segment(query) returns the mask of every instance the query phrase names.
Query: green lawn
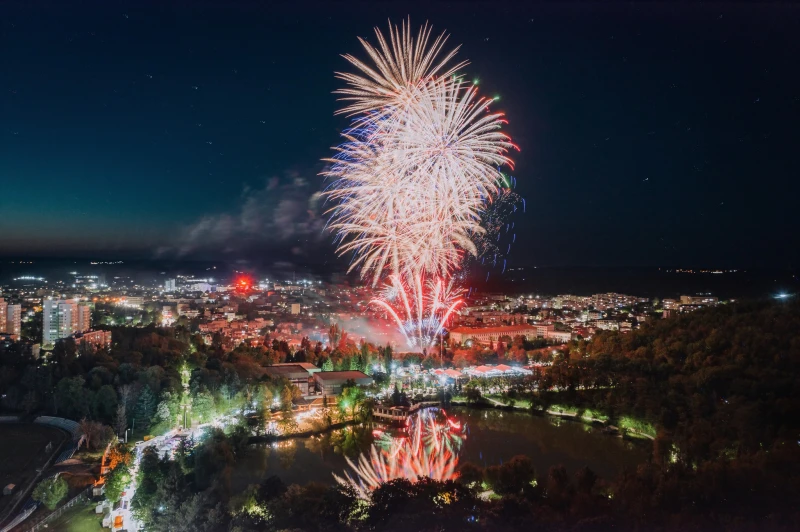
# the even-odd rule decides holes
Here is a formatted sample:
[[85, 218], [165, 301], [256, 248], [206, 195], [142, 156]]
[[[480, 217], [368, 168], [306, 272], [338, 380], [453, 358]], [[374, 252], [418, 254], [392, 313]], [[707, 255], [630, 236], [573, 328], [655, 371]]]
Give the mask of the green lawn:
[[69, 532], [101, 532], [104, 530], [102, 526], [102, 514], [95, 514], [96, 503], [79, 503], [68, 510], [57, 519], [47, 523], [48, 529]]

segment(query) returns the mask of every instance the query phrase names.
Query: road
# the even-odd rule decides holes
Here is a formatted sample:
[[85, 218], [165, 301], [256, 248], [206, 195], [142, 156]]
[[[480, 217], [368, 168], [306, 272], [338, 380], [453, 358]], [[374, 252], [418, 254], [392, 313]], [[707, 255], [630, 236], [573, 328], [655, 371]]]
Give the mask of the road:
[[[111, 512], [111, 532], [116, 532], [120, 530], [135, 531], [143, 527], [142, 523], [135, 519], [131, 510], [131, 502], [135, 493], [138, 469], [143, 453], [147, 448], [156, 447], [161, 457], [167, 451], [170, 459], [174, 459], [174, 452], [181, 438], [193, 437], [198, 442], [204, 430], [210, 426], [223, 428], [236, 422], [237, 415], [233, 415], [219, 416], [212, 422], [199, 425], [191, 430], [185, 430], [173, 429], [162, 435], [151, 439], [145, 442], [140, 442], [135, 446], [133, 462], [130, 467], [132, 479], [130, 484], [125, 490], [120, 502], [119, 508]], [[113, 525], [118, 516], [122, 516], [122, 527], [114, 527]]]

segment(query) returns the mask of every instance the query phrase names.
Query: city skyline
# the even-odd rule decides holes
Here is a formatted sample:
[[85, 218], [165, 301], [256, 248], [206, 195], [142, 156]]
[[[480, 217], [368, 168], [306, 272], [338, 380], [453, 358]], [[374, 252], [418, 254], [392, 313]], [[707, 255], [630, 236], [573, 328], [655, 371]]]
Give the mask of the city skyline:
[[389, 18], [432, 23], [435, 32], [448, 31], [471, 64], [465, 69], [511, 118], [508, 131], [523, 150], [515, 156], [518, 193], [527, 200], [528, 214], [515, 217], [517, 237], [507, 267], [546, 265], [709, 267], [797, 266], [799, 237], [783, 219], [797, 191], [797, 163], [786, 155], [797, 138], [792, 126], [800, 109], [794, 69], [791, 6], [760, 10], [753, 6], [633, 6], [618, 4], [576, 9], [575, 5], [502, 6], [488, 11], [473, 2], [456, 11], [443, 4], [362, 6], [353, 14], [315, 5], [311, 14], [265, 9], [252, 2], [235, 2], [222, 7], [200, 2], [191, 10], [161, 6], [79, 8], [14, 2], [3, 5], [2, 40], [16, 54], [3, 56], [1, 105], [6, 117], [0, 136], [0, 172], [9, 183], [0, 199], [0, 254], [4, 257], [66, 257], [253, 260], [321, 271], [346, 269], [348, 257], [336, 260], [320, 198], [322, 161], [348, 121], [333, 114], [337, 106], [333, 73], [347, 68], [341, 56]]

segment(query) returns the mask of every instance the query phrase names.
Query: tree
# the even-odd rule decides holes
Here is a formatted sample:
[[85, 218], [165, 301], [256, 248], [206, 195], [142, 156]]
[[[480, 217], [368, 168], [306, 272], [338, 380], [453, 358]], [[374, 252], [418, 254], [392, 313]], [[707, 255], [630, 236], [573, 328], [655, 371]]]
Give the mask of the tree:
[[293, 393], [290, 385], [288, 384], [283, 387], [280, 394], [281, 410], [286, 411], [291, 411], [293, 403]]
[[344, 388], [338, 399], [338, 405], [344, 417], [348, 415], [354, 419], [361, 406], [366, 397], [364, 391], [359, 387], [355, 385]]
[[79, 428], [84, 439], [87, 449], [94, 450], [104, 448], [114, 436], [113, 429], [101, 423], [83, 418], [79, 424]]
[[481, 397], [481, 392], [478, 384], [475, 380], [471, 380], [464, 388], [464, 393], [466, 397], [468, 403], [476, 403], [480, 401]]
[[116, 413], [114, 421], [114, 429], [119, 437], [122, 437], [128, 426], [126, 412], [126, 407], [124, 403], [119, 403], [117, 406]]
[[57, 476], [45, 479], [39, 482], [33, 491], [31, 497], [35, 500], [45, 505], [48, 509], [52, 510], [56, 508], [58, 504], [68, 494], [68, 483], [58, 474]]
[[338, 324], [332, 324], [329, 329], [329, 343], [332, 349], [338, 348], [343, 336], [342, 331]]
[[107, 499], [113, 503], [116, 503], [120, 498], [122, 494], [130, 483], [132, 479], [128, 465], [122, 462], [106, 476], [105, 489], [105, 495]]
[[56, 386], [55, 394], [54, 398], [56, 406], [56, 414], [72, 419], [78, 420], [88, 415], [90, 407], [90, 402], [88, 397], [89, 391], [84, 388], [84, 379], [80, 375], [72, 378], [64, 378], [60, 380]]
[[149, 387], [146, 384], [142, 389], [136, 404], [134, 411], [135, 419], [139, 423], [141, 428], [145, 430], [149, 428], [156, 409], [156, 399]]
[[334, 369], [333, 363], [330, 357], [326, 358], [322, 365], [322, 371], [333, 371]]
[[472, 488], [479, 487], [483, 479], [484, 475], [483, 469], [471, 462], [463, 462], [459, 468], [459, 472], [458, 481], [468, 487]]
[[192, 412], [197, 415], [201, 422], [208, 422], [214, 417], [215, 409], [215, 405], [214, 400], [210, 393], [204, 391], [198, 393], [193, 400], [192, 405]]
[[94, 397], [93, 404], [93, 412], [94, 418], [106, 423], [112, 423], [117, 407], [117, 395], [113, 387], [107, 384], [100, 387]]
[[392, 374], [393, 366], [392, 350], [391, 346], [387, 344], [384, 350], [384, 365], [386, 369], [386, 373], [390, 375]]
[[299, 427], [295, 419], [291, 409], [282, 409], [278, 423], [280, 427], [283, 434], [291, 434], [298, 431]]
[[511, 460], [500, 465], [494, 465], [487, 468], [485, 476], [487, 481], [498, 494], [518, 494], [535, 478], [535, 473], [532, 461], [529, 457], [523, 455], [513, 456]]

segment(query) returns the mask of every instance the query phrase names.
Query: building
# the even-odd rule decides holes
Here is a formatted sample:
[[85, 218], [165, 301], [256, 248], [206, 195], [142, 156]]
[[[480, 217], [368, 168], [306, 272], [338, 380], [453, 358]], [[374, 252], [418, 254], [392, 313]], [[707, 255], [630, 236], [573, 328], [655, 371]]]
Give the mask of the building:
[[363, 386], [373, 384], [373, 378], [360, 371], [351, 370], [349, 371], [341, 371], [319, 372], [314, 374], [314, 379], [318, 387], [322, 394], [328, 396], [341, 394], [344, 385], [349, 381], [354, 381], [356, 385]]
[[53, 346], [56, 341], [63, 338], [67, 338], [78, 332], [78, 304], [73, 300], [45, 300], [43, 303], [43, 344], [47, 346]]
[[300, 389], [301, 392], [304, 396], [309, 395], [310, 390], [313, 390], [314, 384], [314, 374], [322, 370], [310, 363], [279, 363], [265, 368], [266, 374], [273, 378], [285, 378]]
[[458, 343], [462, 344], [470, 340], [482, 344], [487, 344], [498, 341], [502, 337], [507, 336], [513, 338], [516, 336], [522, 336], [527, 339], [537, 336], [537, 327], [529, 325], [511, 325], [509, 326], [485, 327], [480, 328], [458, 327], [450, 330], [450, 339], [452, 343]]
[[298, 303], [292, 303], [291, 306], [291, 313], [292, 315], [296, 315], [300, 313], [300, 311], [301, 305]]
[[78, 333], [74, 336], [76, 344], [81, 345], [92, 345], [98, 348], [109, 348], [111, 345], [111, 339], [112, 335], [111, 331], [102, 331], [87, 331]]
[[165, 291], [168, 292], [175, 292], [176, 290], [176, 279], [172, 278], [174, 279], [167, 279], [165, 282]]
[[674, 299], [663, 299], [662, 302], [662, 308], [665, 310], [674, 310], [678, 308], [679, 302]]
[[133, 297], [130, 296], [125, 298], [120, 303], [121, 305], [126, 306], [137, 308], [141, 308], [144, 302], [144, 298], [139, 296]]
[[54, 345], [58, 339], [67, 338], [75, 334], [91, 329], [91, 304], [83, 302], [79, 303], [74, 300], [44, 300], [43, 305], [43, 345]]
[[682, 295], [680, 298], [681, 305], [718, 305], [718, 298], [709, 296], [696, 296]]
[[572, 340], [572, 332], [568, 331], [561, 331], [553, 330], [547, 332], [545, 338], [554, 342], [560, 343], [564, 343], [568, 342]]
[[603, 330], [620, 330], [620, 325], [617, 320], [609, 319], [602, 319], [600, 320], [596, 320], [594, 323], [597, 328]]
[[6, 333], [18, 340], [21, 334], [21, 305], [17, 304], [10, 304], [0, 297], [0, 333]]
[[91, 329], [91, 310], [92, 312], [91, 304], [86, 302], [82, 302], [77, 304], [77, 332], [87, 331]]
[[6, 327], [9, 333], [19, 339], [21, 332], [21, 313], [22, 309], [20, 304], [9, 304], [7, 308], [6, 319]]
[[596, 310], [600, 310], [615, 309], [623, 307], [631, 307], [637, 303], [637, 298], [632, 296], [616, 293], [604, 293], [602, 294], [594, 294], [592, 297], [592, 304]]
[[592, 298], [589, 297], [567, 294], [556, 296], [553, 300], [553, 309], [564, 309], [581, 310], [587, 308], [592, 302]]

